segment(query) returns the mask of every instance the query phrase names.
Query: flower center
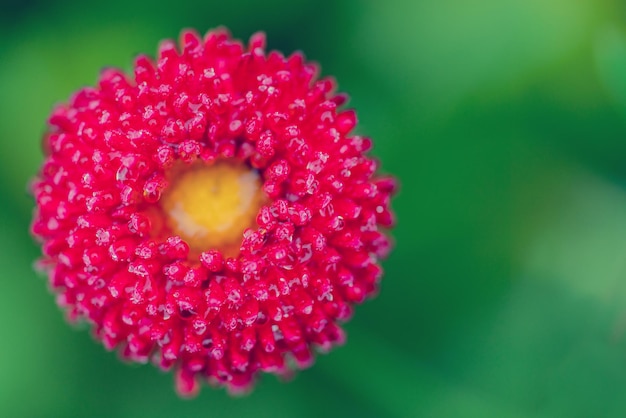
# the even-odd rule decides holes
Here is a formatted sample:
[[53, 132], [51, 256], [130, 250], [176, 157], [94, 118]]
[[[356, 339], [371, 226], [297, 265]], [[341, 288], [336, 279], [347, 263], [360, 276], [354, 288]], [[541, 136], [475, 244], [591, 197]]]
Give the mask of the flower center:
[[166, 222], [173, 233], [178, 235], [187, 242], [193, 252], [201, 252], [210, 249], [218, 249], [230, 257], [238, 253], [243, 231], [247, 228], [254, 226], [258, 211], [265, 199], [261, 186], [261, 179], [256, 171], [242, 164], [223, 162], [218, 162], [212, 165], [200, 164], [173, 168], [170, 185], [162, 197], [161, 204], [166, 216]]

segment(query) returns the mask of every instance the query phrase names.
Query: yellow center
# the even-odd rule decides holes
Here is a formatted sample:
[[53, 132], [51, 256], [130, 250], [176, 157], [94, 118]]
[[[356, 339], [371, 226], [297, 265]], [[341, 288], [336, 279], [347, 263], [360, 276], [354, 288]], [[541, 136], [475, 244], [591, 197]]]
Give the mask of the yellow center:
[[234, 164], [226, 162], [219, 162], [212, 165], [199, 164], [172, 169], [171, 183], [161, 200], [162, 207], [166, 215], [166, 222], [173, 233], [178, 235], [187, 242], [193, 253], [214, 249], [220, 250], [229, 256], [236, 255], [239, 249], [243, 231], [247, 228], [254, 226], [257, 213], [265, 198], [261, 188], [261, 181], [257, 172], [242, 164]]

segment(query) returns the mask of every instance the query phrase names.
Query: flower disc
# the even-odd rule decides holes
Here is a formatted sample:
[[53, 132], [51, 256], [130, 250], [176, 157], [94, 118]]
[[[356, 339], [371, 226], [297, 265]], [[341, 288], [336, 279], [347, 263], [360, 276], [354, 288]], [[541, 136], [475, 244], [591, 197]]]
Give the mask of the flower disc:
[[298, 53], [285, 57], [276, 51], [265, 53], [264, 35], [254, 34], [246, 48], [223, 30], [214, 30], [202, 38], [190, 30], [182, 33], [179, 49], [173, 41], [162, 41], [156, 61], [142, 55], [136, 59], [132, 77], [112, 68], [102, 72], [97, 87], [83, 88], [52, 112], [44, 142], [46, 158], [31, 188], [37, 202], [31, 231], [43, 244], [41, 267], [71, 320], [84, 319], [93, 324], [94, 335], [109, 349], [119, 348], [125, 358], [139, 362], [153, 361], [164, 369], [175, 368], [178, 392], [185, 395], [194, 394], [201, 379], [239, 391], [250, 387], [258, 371], [286, 373], [292, 363], [302, 368], [312, 363], [312, 348], [327, 350], [345, 339], [339, 324], [351, 316], [352, 306], [375, 293], [382, 273], [379, 262], [391, 248], [384, 231], [394, 223], [388, 202], [395, 189], [395, 180], [376, 176], [377, 163], [366, 156], [371, 140], [351, 133], [357, 121], [353, 110], [339, 110], [347, 96], [335, 93], [334, 80], [317, 78], [317, 67]]

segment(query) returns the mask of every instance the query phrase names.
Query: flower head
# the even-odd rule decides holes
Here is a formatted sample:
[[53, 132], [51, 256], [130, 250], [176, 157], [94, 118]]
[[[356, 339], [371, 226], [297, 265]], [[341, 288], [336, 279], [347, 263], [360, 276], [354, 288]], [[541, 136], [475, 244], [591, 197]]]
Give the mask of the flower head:
[[264, 34], [254, 34], [246, 48], [223, 30], [214, 30], [202, 38], [192, 31], [182, 32], [179, 49], [173, 41], [162, 41], [156, 61], [142, 55], [135, 60], [133, 77], [115, 69], [104, 69], [96, 87], [83, 88], [52, 112], [43, 145], [47, 156], [31, 188], [37, 202], [31, 231], [43, 244], [43, 256], [39, 263], [70, 319], [85, 319], [93, 325], [94, 336], [109, 349], [119, 348], [123, 357], [136, 362], [153, 361], [164, 369], [175, 368], [178, 392], [187, 395], [197, 392], [200, 379], [237, 391], [249, 387], [258, 371], [286, 373], [293, 364], [303, 367], [312, 363], [312, 349], [327, 350], [345, 339], [340, 324], [351, 316], [353, 305], [375, 293], [382, 271], [378, 261], [387, 255], [391, 244], [383, 231], [394, 223], [388, 202], [396, 186], [393, 179], [376, 176], [377, 162], [365, 155], [372, 145], [369, 139], [351, 134], [357, 120], [353, 110], [339, 110], [347, 96], [336, 93], [333, 79], [317, 79], [317, 65], [306, 62], [299, 52], [286, 58], [275, 50], [266, 54]]

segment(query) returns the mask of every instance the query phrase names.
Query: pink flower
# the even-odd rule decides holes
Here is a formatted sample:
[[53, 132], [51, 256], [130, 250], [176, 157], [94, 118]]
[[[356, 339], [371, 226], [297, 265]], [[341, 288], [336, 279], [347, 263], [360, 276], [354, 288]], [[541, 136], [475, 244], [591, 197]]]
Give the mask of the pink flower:
[[317, 79], [318, 68], [297, 53], [286, 58], [275, 50], [266, 55], [264, 34], [254, 34], [246, 48], [220, 28], [202, 38], [192, 31], [183, 31], [179, 50], [173, 41], [162, 42], [156, 62], [145, 56], [136, 58], [133, 77], [115, 69], [104, 70], [96, 87], [81, 88], [67, 103], [53, 110], [44, 144], [46, 159], [31, 188], [37, 202], [31, 230], [44, 246], [40, 266], [46, 272], [57, 299], [71, 320], [85, 319], [92, 324], [95, 337], [108, 349], [119, 348], [125, 358], [138, 362], [153, 361], [164, 369], [175, 368], [178, 393], [189, 396], [197, 392], [200, 379], [238, 391], [249, 388], [258, 370], [282, 374], [289, 372], [288, 357], [299, 367], [307, 367], [313, 360], [312, 349], [325, 351], [345, 340], [340, 324], [351, 316], [353, 306], [375, 293], [382, 273], [379, 261], [388, 254], [391, 245], [384, 231], [394, 223], [388, 202], [395, 189], [395, 180], [376, 176], [377, 162], [366, 156], [372, 141], [351, 133], [357, 122], [353, 110], [340, 110], [347, 96], [336, 93], [333, 79]]

